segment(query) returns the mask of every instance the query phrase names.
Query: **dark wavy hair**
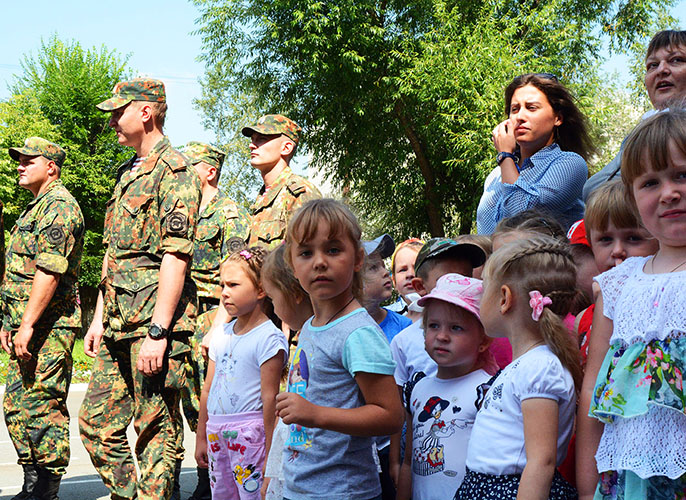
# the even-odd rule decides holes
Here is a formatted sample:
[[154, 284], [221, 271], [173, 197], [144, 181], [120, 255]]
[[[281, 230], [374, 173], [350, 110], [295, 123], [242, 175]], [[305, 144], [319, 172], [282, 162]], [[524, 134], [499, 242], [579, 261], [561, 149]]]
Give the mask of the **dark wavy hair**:
[[530, 73], [516, 77], [507, 87], [505, 91], [505, 113], [509, 116], [512, 98], [516, 90], [527, 85], [532, 85], [542, 92], [547, 98], [555, 113], [561, 117], [563, 123], [555, 129], [555, 141], [559, 146], [561, 150], [575, 152], [587, 160], [591, 157], [595, 149], [589, 134], [587, 120], [575, 104], [575, 99], [567, 89], [552, 76]]
[[680, 30], [665, 30], [656, 33], [649, 43], [646, 54], [646, 59], [652, 55], [656, 51], [662, 48], [675, 48], [679, 46], [686, 47], [686, 30], [678, 31]]

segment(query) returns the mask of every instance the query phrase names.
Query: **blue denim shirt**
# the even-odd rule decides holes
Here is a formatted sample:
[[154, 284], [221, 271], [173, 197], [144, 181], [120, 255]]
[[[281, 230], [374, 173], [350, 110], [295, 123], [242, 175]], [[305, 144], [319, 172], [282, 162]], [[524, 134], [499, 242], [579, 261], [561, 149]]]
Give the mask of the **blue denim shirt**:
[[493, 233], [498, 222], [528, 209], [539, 209], [554, 215], [565, 228], [583, 217], [584, 205], [581, 199], [583, 186], [588, 176], [588, 170], [585, 160], [578, 154], [561, 150], [557, 144], [553, 144], [540, 150], [522, 164], [519, 178], [514, 184], [502, 183], [500, 167], [496, 167], [486, 179], [484, 191], [477, 210], [477, 233], [487, 235]]

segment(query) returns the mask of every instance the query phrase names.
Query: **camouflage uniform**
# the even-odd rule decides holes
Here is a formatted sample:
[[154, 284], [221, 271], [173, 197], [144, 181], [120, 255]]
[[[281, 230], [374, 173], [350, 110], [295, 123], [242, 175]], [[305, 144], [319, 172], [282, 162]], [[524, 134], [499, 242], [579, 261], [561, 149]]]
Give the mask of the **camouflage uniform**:
[[[37, 269], [60, 275], [57, 287], [41, 318], [35, 325], [29, 347], [32, 356], [31, 360], [19, 360], [13, 355], [9, 362], [4, 401], [5, 422], [22, 466], [36, 464], [52, 474], [59, 476], [64, 474], [70, 458], [69, 431], [69, 415], [66, 403], [72, 368], [72, 353], [75, 337], [81, 326], [81, 314], [78, 287], [78, 277], [84, 238], [84, 219], [79, 205], [58, 178], [48, 184], [47, 189], [32, 200], [17, 220], [7, 241], [6, 274], [1, 290], [3, 328], [13, 339], [22, 321]], [[39, 137], [26, 140], [26, 148], [9, 150], [14, 159], [19, 156], [12, 151], [26, 154], [25, 149], [36, 145], [38, 140], [51, 145]]]
[[[206, 368], [201, 349], [202, 338], [208, 332], [220, 303], [221, 291], [219, 272], [222, 259], [229, 254], [244, 248], [248, 233], [249, 216], [246, 210], [240, 207], [221, 191], [218, 191], [209, 203], [201, 211], [196, 228], [191, 273], [198, 289], [199, 311], [194, 335], [191, 339], [192, 356], [186, 370], [188, 386], [184, 390], [182, 396], [183, 409], [190, 428], [195, 432], [197, 425], [200, 397]], [[192, 163], [204, 162], [214, 166], [220, 171], [224, 153], [217, 149], [197, 142], [188, 143], [184, 153]]]
[[[261, 245], [271, 250], [284, 240], [287, 223], [292, 213], [309, 200], [321, 198], [321, 192], [310, 182], [292, 171], [287, 165], [273, 183], [268, 187], [263, 185], [254, 204], [250, 206], [251, 214], [251, 223], [249, 233], [248, 246]], [[249, 137], [255, 132], [265, 135], [285, 135], [298, 144], [301, 129], [296, 123], [282, 115], [265, 115], [258, 120], [257, 124], [242, 129], [242, 135]]]
[[[162, 499], [170, 496], [174, 480], [180, 390], [185, 384], [184, 362], [190, 351], [188, 340], [194, 329], [197, 304], [196, 289], [189, 272], [169, 329], [167, 353], [162, 372], [148, 378], [136, 369], [138, 354], [146, 337], [157, 297], [160, 266], [165, 253], [191, 254], [200, 196], [200, 180], [183, 155], [174, 150], [165, 136], [134, 169], [134, 158], [120, 167], [113, 197], [108, 203], [105, 223], [104, 242], [107, 246], [108, 266], [101, 287], [104, 300], [104, 335], [79, 417], [81, 437], [94, 465], [114, 498]], [[135, 80], [118, 84], [113, 98], [97, 106], [102, 110], [117, 109], [128, 102], [125, 91], [132, 86], [137, 100], [159, 101], [165, 99], [162, 82], [147, 80]], [[141, 477], [137, 483], [134, 463], [125, 430], [133, 416], [138, 436], [135, 448]]]

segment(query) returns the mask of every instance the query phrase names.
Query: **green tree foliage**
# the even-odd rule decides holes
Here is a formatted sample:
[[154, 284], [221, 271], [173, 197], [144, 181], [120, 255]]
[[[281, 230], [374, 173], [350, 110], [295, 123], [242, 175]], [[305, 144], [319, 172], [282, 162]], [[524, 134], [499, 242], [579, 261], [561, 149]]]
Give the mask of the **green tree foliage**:
[[[483, 0], [327, 0], [193, 0], [202, 12], [198, 22], [206, 68], [206, 92], [213, 99], [198, 104], [212, 118], [215, 129], [222, 129], [240, 109], [222, 103], [237, 103], [246, 98], [260, 111], [286, 113], [306, 128], [306, 146], [312, 155], [312, 163], [345, 192], [369, 222], [399, 236], [466, 232], [471, 229], [484, 178], [494, 165], [491, 131], [504, 116], [503, 90], [512, 77], [530, 71], [552, 72], [575, 91], [592, 124], [602, 129], [605, 118], [612, 117], [612, 99], [605, 99], [601, 113], [595, 108], [600, 96], [612, 94], [599, 79], [597, 59], [601, 48], [600, 35], [604, 33], [615, 50], [627, 47], [630, 40], [645, 35], [673, 1], [637, 0]], [[612, 134], [594, 133], [601, 150]]]
[[82, 261], [81, 283], [93, 286], [100, 281], [100, 269], [104, 250], [102, 244], [105, 205], [113, 190], [116, 167], [131, 153], [117, 143], [115, 134], [107, 125], [108, 116], [97, 110], [94, 105], [109, 97], [114, 84], [127, 76], [127, 58], [104, 47], [85, 50], [77, 41], [65, 42], [54, 36], [42, 44], [35, 55], [26, 55], [22, 62], [22, 72], [11, 87], [12, 95], [6, 102], [0, 103], [0, 193], [6, 207], [5, 226], [10, 228], [32, 196], [29, 192], [18, 187], [16, 181], [16, 162], [10, 161], [7, 151], [8, 147], [21, 145], [26, 137], [37, 135], [60, 144], [68, 154], [62, 173], [62, 180], [80, 204], [86, 223], [85, 248]]

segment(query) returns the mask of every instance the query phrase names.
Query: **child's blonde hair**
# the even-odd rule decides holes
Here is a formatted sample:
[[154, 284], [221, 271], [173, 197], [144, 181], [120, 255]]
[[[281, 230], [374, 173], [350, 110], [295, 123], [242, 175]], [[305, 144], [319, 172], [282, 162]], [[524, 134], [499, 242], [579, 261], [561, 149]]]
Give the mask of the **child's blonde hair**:
[[629, 202], [626, 189], [621, 179], [615, 179], [601, 185], [592, 193], [587, 202], [584, 217], [584, 221], [587, 240], [591, 241], [590, 230], [606, 231], [610, 222], [617, 228], [642, 228], [642, 223], [634, 203]]
[[266, 280], [273, 284], [290, 302], [289, 303], [294, 306], [298, 303], [298, 299], [303, 300], [309, 300], [309, 295], [302, 287], [284, 258], [286, 250], [285, 245], [280, 245], [267, 255], [262, 266], [261, 275], [263, 281]]
[[[628, 137], [625, 143], [621, 163], [621, 171], [622, 179], [630, 196], [630, 203], [635, 204], [633, 193], [633, 181], [647, 171], [648, 166], [655, 171], [661, 171], [667, 169], [672, 163], [669, 150], [670, 143], [674, 145], [682, 154], [686, 156], [686, 110], [680, 109], [670, 109], [670, 110], [657, 113], [653, 116], [645, 120], [634, 129]], [[649, 160], [649, 165], [645, 163]]]
[[418, 238], [411, 238], [404, 241], [397, 245], [392, 255], [391, 260], [391, 274], [394, 275], [395, 273], [395, 262], [396, 256], [401, 249], [405, 248], [409, 248], [415, 250], [418, 254], [425, 242]]
[[573, 377], [576, 387], [580, 388], [582, 377], [579, 348], [573, 341], [569, 331], [562, 321], [563, 317], [570, 312], [578, 293], [576, 286], [576, 268], [568, 245], [550, 237], [537, 235], [525, 240], [517, 240], [503, 246], [494, 253], [486, 263], [484, 271], [485, 279], [499, 286], [507, 284], [520, 300], [529, 301], [529, 292], [536, 290], [552, 300], [552, 304], [544, 307], [537, 324], [544, 341]]
[[[296, 211], [289, 222], [285, 238], [286, 254], [286, 261], [291, 268], [293, 268], [291, 252], [294, 246], [312, 240], [322, 222], [329, 224], [329, 239], [341, 234], [347, 236], [353, 243], [354, 251], [364, 253], [362, 248], [361, 237], [362, 232], [356, 217], [346, 205], [339, 201], [329, 198], [322, 198], [309, 201]], [[363, 287], [362, 270], [353, 272], [352, 292], [354, 297], [361, 300], [363, 296]]]

